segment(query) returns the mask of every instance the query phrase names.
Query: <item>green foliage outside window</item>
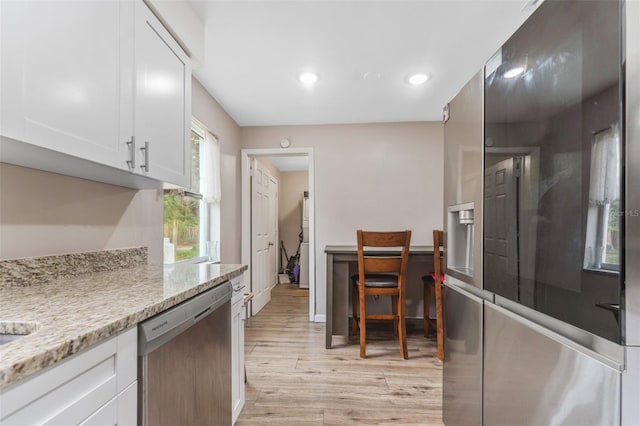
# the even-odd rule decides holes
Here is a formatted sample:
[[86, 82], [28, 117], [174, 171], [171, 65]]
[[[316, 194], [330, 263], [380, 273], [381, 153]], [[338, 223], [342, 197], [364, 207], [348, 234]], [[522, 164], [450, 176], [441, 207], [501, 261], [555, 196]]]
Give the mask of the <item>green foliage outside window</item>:
[[[191, 196], [180, 190], [164, 190], [164, 237], [169, 239], [174, 248], [175, 262], [200, 256], [200, 218], [201, 200], [197, 197]], [[192, 150], [192, 162], [191, 185], [189, 192], [196, 194], [200, 193], [200, 149], [204, 138], [193, 130], [191, 134]]]
[[180, 193], [176, 191], [167, 191], [164, 196], [164, 236], [169, 237], [175, 248], [175, 261], [185, 260], [199, 255], [199, 222], [200, 200]]

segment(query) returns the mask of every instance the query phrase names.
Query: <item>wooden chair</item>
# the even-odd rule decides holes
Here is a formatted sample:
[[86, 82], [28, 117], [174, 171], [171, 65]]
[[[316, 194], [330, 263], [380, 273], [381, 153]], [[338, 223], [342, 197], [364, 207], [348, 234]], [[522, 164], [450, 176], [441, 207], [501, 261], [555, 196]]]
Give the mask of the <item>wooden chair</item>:
[[428, 332], [430, 327], [434, 326], [433, 321], [429, 318], [431, 299], [435, 294], [436, 310], [436, 319], [435, 324], [437, 344], [437, 355], [440, 360], [444, 360], [444, 345], [443, 322], [442, 289], [442, 281], [444, 274], [443, 258], [441, 254], [444, 242], [443, 230], [433, 230], [433, 237], [434, 259], [434, 271], [432, 274], [423, 276], [422, 278], [424, 285], [424, 322], [423, 327], [424, 333], [424, 337], [428, 337]]
[[[359, 327], [360, 351], [360, 358], [366, 358], [366, 320], [392, 320], [394, 324], [394, 333], [398, 336], [402, 359], [408, 359], [405, 318], [405, 300], [406, 274], [410, 247], [411, 231], [389, 232], [372, 232], [357, 230], [358, 252], [358, 274], [352, 277], [353, 289], [352, 296], [353, 316], [352, 329], [354, 335]], [[393, 309], [391, 314], [366, 314], [366, 296], [391, 296]], [[375, 248], [387, 248], [401, 247], [401, 252], [397, 254], [375, 253]], [[367, 248], [374, 248], [373, 252], [364, 253]]]

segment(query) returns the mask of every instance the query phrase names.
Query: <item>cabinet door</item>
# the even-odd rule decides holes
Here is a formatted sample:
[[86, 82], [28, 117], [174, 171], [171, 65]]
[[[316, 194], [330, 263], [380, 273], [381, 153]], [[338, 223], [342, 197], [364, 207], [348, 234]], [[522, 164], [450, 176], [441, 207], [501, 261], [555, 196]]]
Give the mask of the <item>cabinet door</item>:
[[136, 172], [184, 187], [189, 187], [191, 163], [190, 154], [191, 150], [190, 135], [191, 71], [189, 58], [158, 20], [142, 1], [137, 1], [136, 6], [135, 49], [135, 99], [134, 103], [135, 131], [137, 150]]
[[119, 426], [136, 425], [138, 417], [137, 412], [138, 382], [136, 380], [117, 396], [117, 407], [118, 413], [117, 417], [118, 419], [117, 423]]
[[130, 6], [123, 2], [68, 1], [40, 2], [23, 1], [19, 2], [2, 2], [1, 25], [1, 107], [2, 135], [18, 140], [103, 164], [121, 167], [123, 141], [130, 136], [120, 119], [120, 102], [133, 72], [121, 66], [120, 55], [124, 35], [120, 30], [120, 19]]
[[113, 426], [118, 425], [118, 397], [114, 397], [113, 399], [108, 402], [95, 412], [88, 418], [81, 423], [80, 422], [80, 426]]
[[105, 426], [110, 425], [127, 426], [137, 424], [137, 381], [129, 385], [129, 386], [83, 421], [79, 426]]
[[117, 346], [115, 337], [86, 351], [82, 352], [31, 377], [0, 393], [0, 424], [7, 426], [33, 424], [48, 424], [53, 425], [76, 424], [85, 419], [109, 401], [116, 393], [117, 386], [116, 373], [116, 358]]
[[136, 423], [137, 401], [136, 363], [137, 359], [137, 326], [128, 330], [70, 358], [54, 365], [0, 393], [0, 424], [7, 426], [15, 425], [38, 424], [60, 425], [77, 424], [84, 420], [88, 424], [115, 424], [116, 404], [109, 403], [121, 389], [117, 405], [117, 417], [124, 420], [118, 423], [125, 425]]
[[232, 307], [232, 389], [233, 422], [236, 421], [243, 407], [245, 398], [244, 367], [244, 328], [243, 307], [242, 298], [234, 303]]

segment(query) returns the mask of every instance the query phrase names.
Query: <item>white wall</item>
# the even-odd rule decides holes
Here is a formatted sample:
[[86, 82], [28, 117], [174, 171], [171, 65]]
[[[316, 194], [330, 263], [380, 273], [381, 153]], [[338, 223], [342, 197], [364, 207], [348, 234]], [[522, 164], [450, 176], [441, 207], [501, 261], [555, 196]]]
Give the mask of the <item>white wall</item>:
[[[409, 229], [413, 231], [412, 244], [432, 245], [432, 230], [443, 226], [442, 207], [443, 189], [443, 127], [440, 122], [420, 123], [391, 123], [352, 125], [294, 126], [249, 127], [242, 129], [242, 149], [277, 148], [282, 137], [290, 138], [293, 147], [313, 147], [315, 160], [316, 276], [316, 313], [322, 315], [326, 310], [326, 257], [323, 252], [326, 245], [339, 244], [355, 245], [356, 229], [382, 230]], [[416, 305], [415, 316], [420, 316], [420, 306]], [[420, 274], [429, 271], [416, 271], [417, 280]]]
[[0, 163], [0, 259], [7, 259], [104, 250], [109, 249], [145, 246], [149, 248], [149, 263], [162, 264], [162, 244], [163, 204], [161, 190], [137, 190]]
[[195, 78], [192, 78], [192, 115], [217, 136], [221, 145], [221, 242], [220, 246], [221, 262], [226, 263], [240, 263], [241, 235], [241, 215], [240, 211], [241, 195], [240, 184], [241, 180], [240, 161], [240, 128]]
[[[283, 241], [288, 255], [290, 256], [294, 255], [298, 247], [302, 223], [302, 204], [303, 192], [308, 190], [308, 171], [297, 171], [295, 172], [281, 172], [279, 186], [279, 210], [278, 214], [279, 230], [279, 239]], [[286, 265], [287, 259], [283, 259], [283, 265]]]

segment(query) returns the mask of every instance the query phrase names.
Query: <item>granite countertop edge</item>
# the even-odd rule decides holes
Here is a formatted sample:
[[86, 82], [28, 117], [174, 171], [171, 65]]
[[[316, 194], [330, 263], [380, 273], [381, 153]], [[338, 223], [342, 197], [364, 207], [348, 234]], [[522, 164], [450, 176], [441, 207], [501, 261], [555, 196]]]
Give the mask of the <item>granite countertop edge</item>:
[[[98, 326], [87, 320], [86, 328], [72, 338], [54, 338], [50, 341], [47, 334], [55, 334], [51, 324], [47, 324], [37, 329], [38, 340], [42, 341], [41, 346], [30, 348], [22, 354], [19, 360], [6, 363], [2, 360], [5, 348], [0, 345], [0, 392], [51, 366], [116, 335], [120, 332], [160, 313], [226, 281], [241, 275], [247, 270], [247, 265], [219, 265], [232, 268], [231, 270], [214, 274], [202, 282], [142, 307], [137, 307], [131, 312], [114, 316]], [[194, 269], [199, 265], [191, 265]], [[0, 321], [4, 319], [0, 315]]]

